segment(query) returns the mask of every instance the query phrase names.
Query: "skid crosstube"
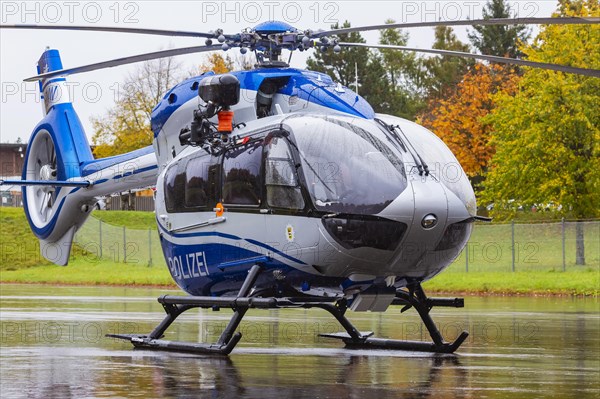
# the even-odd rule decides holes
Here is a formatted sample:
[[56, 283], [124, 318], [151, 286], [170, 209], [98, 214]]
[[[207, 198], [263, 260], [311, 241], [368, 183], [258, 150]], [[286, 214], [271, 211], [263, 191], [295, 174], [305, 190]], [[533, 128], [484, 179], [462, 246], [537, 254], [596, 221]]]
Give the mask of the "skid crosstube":
[[[345, 299], [316, 297], [282, 298], [248, 297], [261, 271], [261, 265], [255, 265], [250, 270], [237, 296], [236, 297], [163, 296], [158, 299], [167, 314], [161, 323], [149, 335], [121, 334], [108, 334], [107, 337], [128, 340], [137, 348], [173, 351], [192, 353], [229, 355], [243, 335], [235, 332], [248, 309], [311, 308], [319, 308], [331, 313], [346, 331], [342, 333], [332, 334], [323, 334], [319, 336], [343, 340], [347, 348], [400, 350], [446, 353], [454, 353], [469, 335], [464, 330], [453, 343], [445, 342], [429, 313], [433, 306], [456, 307], [464, 307], [463, 298], [427, 298], [419, 283], [409, 286], [407, 291], [398, 289], [392, 305], [404, 305], [402, 312], [414, 307], [429, 332], [433, 342], [410, 341], [387, 339], [372, 337], [372, 333], [362, 333], [344, 316], [349, 304]], [[168, 341], [161, 339], [168, 328], [183, 312], [195, 308], [222, 308], [228, 307], [234, 310], [232, 317], [215, 344]]]

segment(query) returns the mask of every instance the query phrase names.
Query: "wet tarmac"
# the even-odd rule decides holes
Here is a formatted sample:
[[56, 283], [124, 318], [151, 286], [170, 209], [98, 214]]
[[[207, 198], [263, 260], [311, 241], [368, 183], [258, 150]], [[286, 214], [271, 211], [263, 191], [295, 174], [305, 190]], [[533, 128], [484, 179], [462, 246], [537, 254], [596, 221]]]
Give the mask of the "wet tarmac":
[[[379, 350], [346, 350], [340, 342], [317, 337], [317, 333], [336, 332], [341, 330], [328, 314], [320, 310], [250, 310], [241, 327], [242, 341], [229, 357], [205, 356], [134, 350], [129, 343], [103, 337], [110, 333], [148, 333], [163, 317], [163, 310], [155, 299], [166, 290], [0, 285], [0, 398], [69, 398], [110, 397], [177, 398], [193, 397], [222, 398], [538, 398], [600, 398], [600, 303], [598, 299], [495, 297], [466, 297], [464, 309], [434, 309], [433, 315], [446, 339], [451, 341], [465, 328], [471, 334], [455, 356]], [[426, 339], [427, 335], [411, 310], [401, 315], [398, 308], [384, 313], [349, 313], [350, 319], [362, 330], [374, 331], [376, 336], [400, 339]], [[231, 312], [202, 310], [182, 316], [167, 333], [166, 339], [189, 341], [215, 341]]]

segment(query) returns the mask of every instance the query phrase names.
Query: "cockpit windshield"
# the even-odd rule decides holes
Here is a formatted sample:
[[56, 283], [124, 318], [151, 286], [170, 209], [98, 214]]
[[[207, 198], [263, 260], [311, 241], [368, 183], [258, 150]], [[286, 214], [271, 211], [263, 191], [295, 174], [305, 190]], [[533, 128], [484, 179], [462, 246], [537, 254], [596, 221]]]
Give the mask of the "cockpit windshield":
[[406, 176], [400, 154], [391, 149], [379, 136], [381, 132], [372, 122], [349, 118], [302, 116], [287, 119], [285, 123], [293, 133], [301, 159], [302, 168], [308, 191], [316, 208], [326, 212], [370, 215], [379, 213], [396, 198], [407, 186]]

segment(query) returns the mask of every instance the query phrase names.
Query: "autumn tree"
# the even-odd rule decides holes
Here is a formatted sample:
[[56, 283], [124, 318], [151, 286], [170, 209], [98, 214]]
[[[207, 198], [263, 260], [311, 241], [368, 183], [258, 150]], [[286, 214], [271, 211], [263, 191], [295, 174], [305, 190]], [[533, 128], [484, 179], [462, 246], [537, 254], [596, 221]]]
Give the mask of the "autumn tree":
[[105, 115], [91, 118], [94, 131], [92, 141], [95, 146], [94, 151], [95, 157], [100, 158], [121, 154], [151, 145], [153, 136], [150, 126], [150, 121], [152, 110], [161, 99], [163, 95], [179, 81], [179, 66], [172, 58], [166, 58], [143, 63], [132, 73], [128, 75], [123, 84], [119, 86], [118, 97], [114, 105]]
[[[523, 55], [519, 50], [519, 43], [525, 43], [529, 40], [530, 34], [529, 29], [524, 25], [474, 25], [473, 31], [469, 31], [468, 37], [472, 44], [481, 54], [498, 56], [502, 57], [519, 58]], [[511, 8], [506, 0], [490, 0], [483, 9], [483, 19], [511, 18]]]
[[238, 52], [224, 53], [221, 51], [217, 51], [211, 53], [205, 57], [205, 61], [201, 64], [197, 70], [192, 71], [191, 75], [194, 76], [200, 73], [204, 73], [210, 71], [214, 72], [216, 74], [221, 74], [231, 72], [231, 71], [250, 70], [254, 68], [256, 63], [256, 57], [254, 53], [248, 53], [244, 55]]
[[[496, 203], [498, 208], [506, 208], [511, 200], [517, 203], [533, 205], [553, 202], [562, 206], [562, 215], [578, 219], [600, 217], [600, 111], [600, 79], [596, 78], [539, 69], [525, 68], [519, 91], [515, 96], [499, 95], [498, 105], [489, 117], [495, 131], [491, 140], [497, 150], [491, 162], [492, 167], [486, 178], [483, 201]], [[550, 25], [544, 27], [531, 46], [521, 48], [530, 61], [555, 63], [600, 70], [600, 27], [596, 25]], [[558, 16], [591, 16], [600, 14], [600, 7], [597, 0], [562, 2]], [[583, 225], [577, 222], [576, 235], [576, 264], [585, 264], [584, 250]]]
[[490, 66], [478, 63], [464, 77], [450, 97], [439, 100], [431, 111], [421, 116], [418, 121], [431, 130], [445, 142], [457, 158], [467, 174], [476, 184], [485, 171], [491, 158], [495, 151], [490, 142], [493, 126], [484, 122], [484, 118], [495, 108], [494, 94], [501, 91], [509, 96], [514, 94], [518, 79], [511, 68], [496, 65]]
[[205, 61], [200, 65], [199, 69], [201, 73], [205, 72], [212, 71], [216, 74], [223, 74], [232, 71], [234, 68], [234, 62], [228, 54], [225, 58], [221, 52], [214, 52], [207, 56]]

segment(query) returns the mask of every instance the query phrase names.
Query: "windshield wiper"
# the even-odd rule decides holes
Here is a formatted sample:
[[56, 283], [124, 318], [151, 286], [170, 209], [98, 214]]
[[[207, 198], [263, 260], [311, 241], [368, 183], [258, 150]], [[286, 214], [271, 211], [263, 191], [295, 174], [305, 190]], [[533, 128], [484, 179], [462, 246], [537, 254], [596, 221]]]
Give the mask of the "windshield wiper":
[[[429, 176], [430, 172], [429, 168], [427, 164], [423, 159], [412, 143], [410, 141], [402, 130], [402, 128], [398, 125], [389, 125], [390, 131], [397, 135], [396, 128], [400, 132], [399, 134], [403, 137], [407, 144], [411, 149], [410, 153], [411, 153], [419, 171], [419, 175], [421, 176], [425, 173], [425, 176]], [[418, 156], [419, 162], [415, 158], [415, 154], [417, 158]]]
[[382, 127], [383, 127], [384, 133], [391, 133], [389, 134], [391, 135], [385, 134], [387, 139], [391, 142], [394, 143], [394, 141], [389, 137], [391, 136], [395, 140], [396, 144], [399, 144], [401, 148], [404, 152], [408, 152], [407, 148], [404, 142], [403, 141], [392, 128], [392, 127], [382, 120], [377, 118], [373, 119]]

